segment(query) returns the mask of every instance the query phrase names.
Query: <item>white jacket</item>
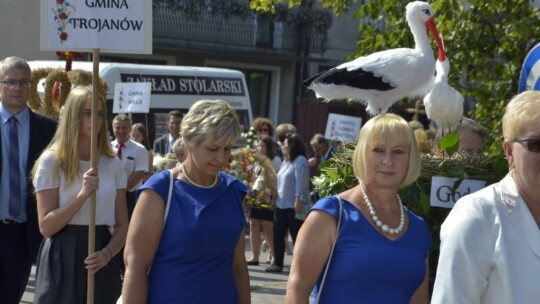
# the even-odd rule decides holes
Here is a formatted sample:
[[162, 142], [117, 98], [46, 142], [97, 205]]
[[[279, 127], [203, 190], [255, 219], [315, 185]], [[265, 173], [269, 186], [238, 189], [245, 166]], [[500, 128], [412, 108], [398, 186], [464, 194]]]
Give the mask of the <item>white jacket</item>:
[[433, 295], [432, 303], [446, 303], [457, 304], [461, 303], [518, 304], [540, 303], [540, 230], [526, 204], [519, 195], [513, 179], [509, 174], [499, 182], [460, 199], [443, 224], [441, 230], [441, 248]]

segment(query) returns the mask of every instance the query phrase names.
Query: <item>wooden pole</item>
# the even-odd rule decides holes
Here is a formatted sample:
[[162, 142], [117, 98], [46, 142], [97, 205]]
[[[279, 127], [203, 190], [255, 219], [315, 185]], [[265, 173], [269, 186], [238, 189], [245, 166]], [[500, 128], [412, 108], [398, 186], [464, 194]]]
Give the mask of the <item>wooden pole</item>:
[[[91, 168], [97, 168], [99, 156], [97, 147], [98, 113], [99, 75], [99, 49], [93, 49], [93, 62], [92, 85], [92, 102], [91, 125]], [[95, 229], [96, 207], [96, 192], [93, 192], [90, 198], [88, 237], [88, 255], [89, 255], [95, 252]], [[94, 274], [88, 270], [87, 275], [87, 304], [94, 304]]]

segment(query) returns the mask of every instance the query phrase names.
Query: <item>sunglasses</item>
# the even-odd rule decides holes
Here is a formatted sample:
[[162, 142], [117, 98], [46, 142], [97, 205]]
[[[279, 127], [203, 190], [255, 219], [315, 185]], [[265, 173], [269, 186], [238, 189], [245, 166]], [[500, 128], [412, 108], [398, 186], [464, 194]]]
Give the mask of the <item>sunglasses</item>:
[[534, 153], [540, 153], [540, 138], [525, 138], [523, 139], [515, 139], [514, 142], [522, 143], [526, 143], [527, 150]]

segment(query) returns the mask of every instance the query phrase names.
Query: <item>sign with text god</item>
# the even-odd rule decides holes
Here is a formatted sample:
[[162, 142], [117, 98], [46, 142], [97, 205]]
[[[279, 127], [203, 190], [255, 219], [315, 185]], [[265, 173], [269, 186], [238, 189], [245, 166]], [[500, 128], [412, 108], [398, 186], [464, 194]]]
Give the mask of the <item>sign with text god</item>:
[[102, 52], [117, 53], [129, 53], [152, 54], [152, 1], [127, 0], [41, 0], [41, 50], [85, 51], [90, 52], [94, 49], [98, 49]]
[[431, 191], [430, 198], [431, 206], [447, 208], [453, 208], [454, 204], [462, 197], [484, 188], [486, 183], [485, 181], [475, 180], [470, 180], [466, 179], [462, 181], [458, 188], [453, 193], [452, 189], [455, 182], [459, 179], [439, 176], [433, 176], [431, 183]]
[[115, 88], [114, 98], [113, 105], [113, 113], [148, 113], [151, 93], [151, 83], [116, 83]]

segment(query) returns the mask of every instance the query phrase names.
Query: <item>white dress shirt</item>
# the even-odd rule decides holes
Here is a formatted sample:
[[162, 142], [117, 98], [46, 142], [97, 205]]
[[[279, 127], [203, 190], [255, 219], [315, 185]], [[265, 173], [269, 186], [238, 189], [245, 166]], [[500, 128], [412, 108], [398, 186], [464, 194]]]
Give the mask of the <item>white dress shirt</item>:
[[497, 183], [464, 197], [458, 201], [441, 227], [441, 244], [439, 261], [432, 299], [432, 303], [452, 303], [521, 304], [540, 303], [540, 283], [538, 279], [540, 275], [540, 230], [530, 211], [518, 192], [513, 179], [509, 173], [504, 179]]
[[[148, 153], [145, 147], [142, 145], [129, 139], [123, 143], [123, 146], [121, 152], [121, 160], [128, 183], [132, 175], [136, 172], [142, 172], [147, 173], [149, 168], [148, 161]], [[119, 147], [119, 143], [115, 140], [111, 142], [111, 144], [116, 154]], [[141, 186], [142, 182], [140, 180], [134, 187], [127, 190], [131, 192], [135, 190]]]

